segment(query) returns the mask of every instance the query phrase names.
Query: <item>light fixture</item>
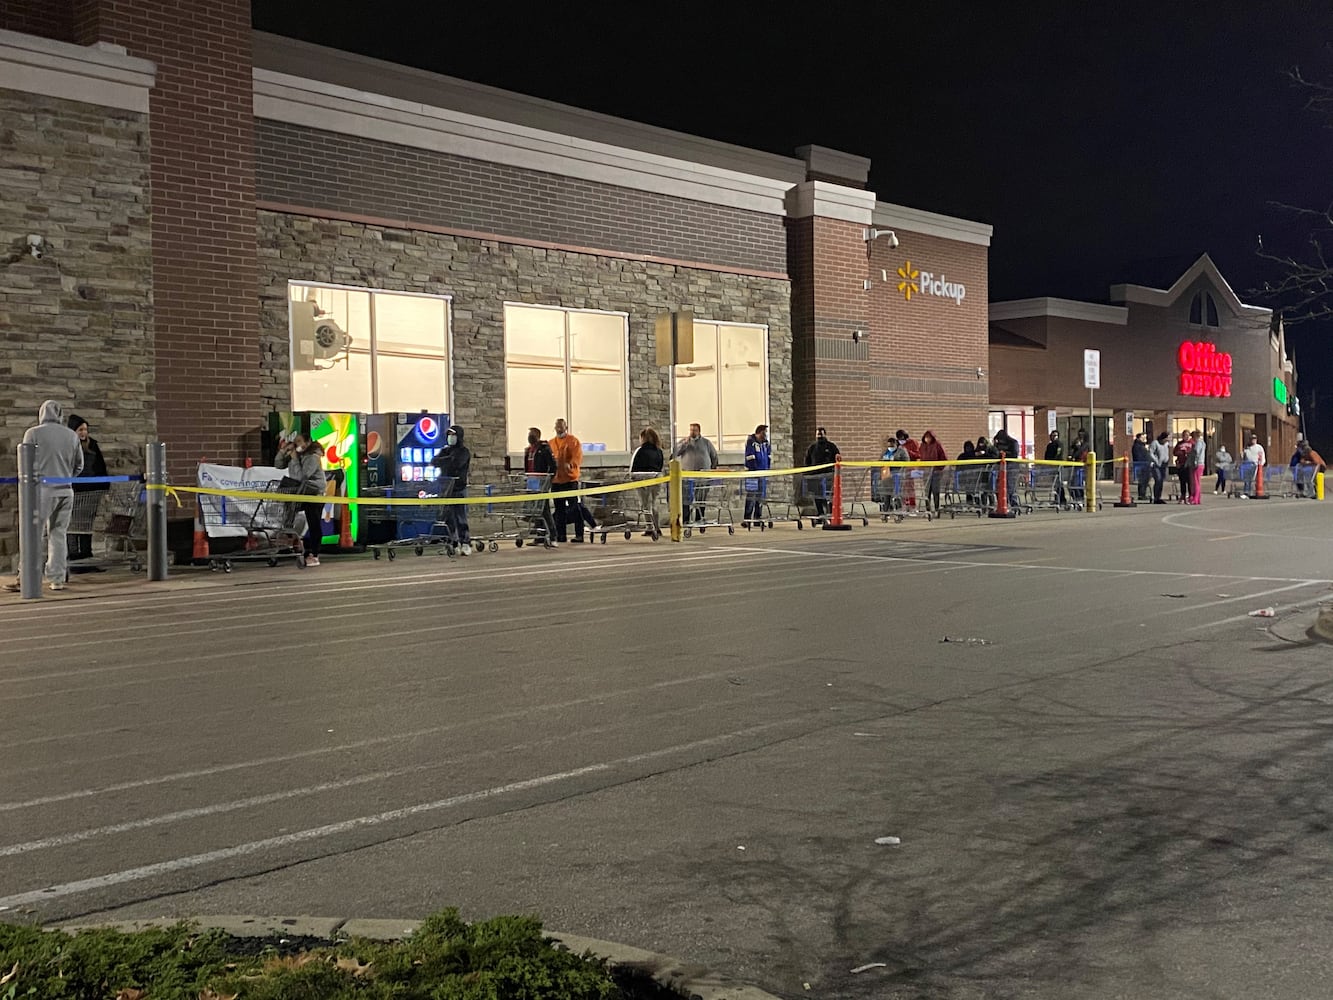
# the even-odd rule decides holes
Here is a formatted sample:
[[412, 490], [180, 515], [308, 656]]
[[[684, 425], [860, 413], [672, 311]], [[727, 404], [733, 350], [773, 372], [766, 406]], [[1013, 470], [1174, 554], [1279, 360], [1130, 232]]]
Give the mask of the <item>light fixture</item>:
[[853, 330], [852, 335], [852, 339], [854, 343], [859, 343], [868, 339], [869, 332], [858, 328]]

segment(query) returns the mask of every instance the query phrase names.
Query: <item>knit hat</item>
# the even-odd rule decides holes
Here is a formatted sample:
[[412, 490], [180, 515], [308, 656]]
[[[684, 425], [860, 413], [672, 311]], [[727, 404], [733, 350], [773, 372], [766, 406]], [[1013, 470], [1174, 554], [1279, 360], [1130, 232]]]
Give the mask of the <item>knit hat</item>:
[[83, 418], [76, 414], [71, 414], [68, 418], [67, 423], [68, 427], [73, 430], [77, 430], [79, 427], [88, 422]]

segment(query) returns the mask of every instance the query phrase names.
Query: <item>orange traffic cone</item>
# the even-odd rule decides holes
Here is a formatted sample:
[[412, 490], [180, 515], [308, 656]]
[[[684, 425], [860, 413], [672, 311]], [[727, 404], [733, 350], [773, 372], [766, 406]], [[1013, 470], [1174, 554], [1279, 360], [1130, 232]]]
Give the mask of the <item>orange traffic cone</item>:
[[1264, 485], [1264, 473], [1265, 465], [1261, 463], [1256, 465], [1255, 476], [1255, 490], [1250, 499], [1264, 500], [1269, 499], [1269, 495], [1265, 492]]
[[1017, 512], [1010, 509], [1008, 501], [1007, 468], [1007, 456], [1001, 455], [997, 483], [997, 493], [996, 508], [989, 513], [989, 518], [1013, 518], [1017, 517]]
[[355, 514], [355, 506], [349, 502], [342, 505], [342, 511], [340, 521], [339, 548], [344, 551], [349, 551], [353, 549], [352, 525]]
[[1122, 471], [1122, 488], [1120, 501], [1113, 505], [1118, 508], [1132, 508], [1138, 505], [1132, 500], [1130, 490], [1130, 459], [1128, 456], [1123, 459], [1124, 464]]
[[835, 461], [830, 517], [822, 525], [823, 530], [845, 531], [852, 530], [851, 525], [844, 523], [842, 515], [842, 492], [841, 469], [841, 459], [839, 456]]

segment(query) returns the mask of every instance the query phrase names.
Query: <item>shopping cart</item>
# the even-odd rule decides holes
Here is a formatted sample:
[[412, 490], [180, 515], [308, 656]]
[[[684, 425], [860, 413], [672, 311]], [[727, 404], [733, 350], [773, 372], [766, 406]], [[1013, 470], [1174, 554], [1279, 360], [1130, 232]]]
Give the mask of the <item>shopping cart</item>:
[[[376, 561], [383, 555], [393, 562], [399, 549], [410, 549], [419, 557], [429, 550], [452, 558], [458, 554], [458, 540], [447, 513], [449, 506], [438, 501], [452, 491], [453, 478], [442, 477], [428, 482], [414, 483], [368, 492], [373, 502], [361, 504], [362, 516], [371, 525], [387, 524], [394, 526], [387, 541], [367, 546]], [[374, 503], [378, 499], [408, 499], [420, 502], [400, 504]]]
[[725, 527], [729, 535], [735, 535], [735, 525], [725, 480], [685, 478], [683, 484], [683, 515], [685, 522], [683, 531], [684, 537], [689, 538], [696, 528], [702, 535], [710, 527]]
[[995, 466], [988, 464], [958, 465], [955, 477], [942, 508], [953, 518], [962, 512], [981, 516], [996, 508]]
[[1233, 472], [1233, 476], [1228, 478], [1228, 497], [1245, 499], [1252, 495], [1255, 488], [1256, 462], [1243, 460], [1236, 465]]
[[526, 497], [549, 494], [551, 475], [545, 474], [509, 473], [501, 483], [485, 485], [483, 495], [488, 497], [511, 496], [523, 496], [523, 500], [501, 503], [490, 503], [473, 509], [482, 517], [480, 526], [474, 525], [471, 530], [474, 553], [478, 554], [487, 548], [493, 553], [498, 552], [500, 541], [512, 541], [520, 548], [529, 543], [550, 547], [554, 541], [548, 532], [546, 519], [550, 501], [546, 499], [530, 499]]
[[[272, 568], [284, 559], [293, 559], [299, 568], [305, 568], [305, 557], [301, 547], [301, 538], [305, 534], [300, 503], [265, 499], [246, 499], [200, 494], [199, 499], [205, 529], [241, 522], [244, 526], [243, 548], [239, 551], [211, 557], [208, 564], [210, 570], [231, 573], [234, 563], [246, 561], [264, 561]], [[308, 494], [313, 498], [319, 496], [315, 491], [285, 477], [282, 481], [246, 484], [246, 492], [277, 495]]]
[[1068, 509], [1065, 491], [1065, 477], [1066, 467], [1056, 466], [1035, 465], [1031, 467], [1023, 478], [1022, 493], [1025, 507], [1030, 511], [1038, 509], [1047, 509], [1061, 511]]
[[106, 518], [103, 528], [104, 551], [108, 561], [116, 558], [128, 563], [131, 572], [138, 573], [144, 568], [142, 553], [147, 547], [147, 492], [141, 479], [136, 477], [127, 482], [112, 483], [104, 507]]
[[882, 521], [886, 523], [891, 519], [896, 523], [901, 523], [905, 518], [924, 516], [930, 521], [934, 515], [931, 511], [918, 509], [918, 493], [924, 494], [925, 479], [922, 474], [923, 470], [897, 466], [888, 466], [871, 470], [871, 499], [877, 504]]
[[1312, 464], [1302, 464], [1294, 467], [1292, 480], [1293, 486], [1291, 494], [1296, 497], [1311, 499], [1315, 498], [1315, 476], [1318, 468]]
[[[802, 474], [800, 480], [799, 506], [802, 517], [810, 519], [811, 527], [819, 527], [830, 514], [832, 493], [833, 473], [831, 469], [823, 472]], [[798, 528], [803, 527], [802, 521], [798, 519]]]
[[[607, 525], [614, 525], [623, 529], [624, 538], [629, 541], [636, 532], [642, 531], [643, 535], [657, 541], [662, 537], [658, 510], [663, 492], [662, 484], [655, 484], [632, 489], [626, 489], [604, 495]], [[632, 483], [660, 478], [660, 473], [632, 473], [625, 483]]]

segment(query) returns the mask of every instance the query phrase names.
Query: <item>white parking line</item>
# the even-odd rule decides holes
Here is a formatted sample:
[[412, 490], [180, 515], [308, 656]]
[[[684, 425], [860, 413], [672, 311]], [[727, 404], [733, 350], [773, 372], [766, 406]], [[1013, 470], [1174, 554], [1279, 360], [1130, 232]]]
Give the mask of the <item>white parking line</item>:
[[711, 737], [521, 780], [315, 827], [219, 849], [0, 897], [0, 908], [9, 909], [187, 870], [218, 862], [370, 828], [428, 813], [441, 811], [518, 792], [559, 784], [594, 774], [606, 774], [634, 764], [717, 745], [791, 724], [810, 716], [806, 714], [744, 728]]

